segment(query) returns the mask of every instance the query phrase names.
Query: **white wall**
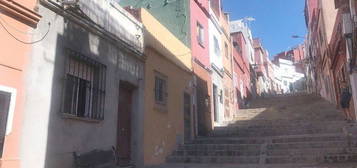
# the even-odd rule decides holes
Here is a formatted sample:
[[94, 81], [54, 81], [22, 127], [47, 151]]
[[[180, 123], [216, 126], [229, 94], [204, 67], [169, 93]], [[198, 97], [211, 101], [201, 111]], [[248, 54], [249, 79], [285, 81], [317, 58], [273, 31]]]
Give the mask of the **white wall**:
[[[40, 4], [39, 13], [43, 16], [36, 31], [40, 34], [45, 34], [49, 28], [47, 22], [51, 22], [50, 31], [44, 40], [33, 45], [33, 49], [29, 57], [30, 62], [27, 68], [26, 75], [26, 100], [25, 98], [23, 133], [21, 140], [21, 168], [73, 168], [73, 152], [88, 152], [95, 149], [110, 150], [112, 146], [116, 146], [117, 122], [119, 86], [121, 80], [127, 81], [138, 87], [134, 96], [137, 104], [143, 104], [143, 97], [144, 92], [143, 87], [143, 72], [143, 62], [139, 61], [135, 58], [135, 54], [131, 52], [119, 42], [112, 43], [97, 34], [88, 30], [70, 20], [63, 17], [45, 7]], [[104, 120], [93, 122], [67, 118], [63, 116], [61, 107], [63, 95], [65, 70], [65, 59], [68, 54], [65, 50], [70, 49], [96, 60], [106, 66], [106, 87]], [[88, 7], [85, 12], [105, 27], [116, 36], [126, 41], [126, 38], [137, 34], [142, 35], [142, 30], [139, 23], [139, 25], [125, 17], [120, 17], [119, 21], [115, 19], [120, 16], [120, 12], [111, 15], [116, 9], [110, 6], [108, 1], [103, 1], [97, 0], [96, 2], [92, 1], [81, 1]], [[143, 106], [137, 106], [133, 111], [134, 125], [133, 139], [142, 139], [140, 128], [141, 123], [139, 119], [142, 114]], [[129, 42], [139, 51], [143, 51], [142, 40], [133, 37]], [[135, 153], [140, 153], [141, 143], [135, 140], [135, 149], [139, 149]], [[137, 27], [139, 28], [126, 33], [124, 27]], [[136, 154], [133, 159], [139, 158]], [[107, 27], [113, 23], [112, 27]], [[127, 25], [122, 25], [122, 22]]]
[[[209, 50], [210, 60], [211, 64], [212, 64], [218, 68], [221, 69], [223, 68], [223, 53], [221, 53], [217, 55], [215, 51], [214, 37], [215, 38], [218, 40], [219, 48], [220, 53], [223, 46], [221, 43], [221, 35], [222, 33], [220, 29], [215, 23], [215, 22], [218, 24], [217, 20], [213, 17], [209, 20]], [[210, 15], [213, 16], [215, 15]]]
[[[218, 98], [218, 123], [214, 124], [219, 125], [224, 119], [224, 100], [221, 103], [219, 99], [219, 94], [222, 93], [223, 99], [224, 99], [224, 92], [223, 77], [224, 73], [223, 68], [223, 53], [221, 53], [223, 45], [220, 43], [222, 42], [221, 37], [223, 33], [219, 25], [219, 24], [218, 20], [214, 12], [210, 8], [210, 13], [211, 17], [209, 20], [209, 47], [210, 47], [209, 51], [210, 61], [213, 73], [212, 74], [212, 83], [217, 86]], [[220, 48], [219, 51], [220, 54], [216, 54], [215, 49], [215, 43], [214, 36], [217, 40]], [[212, 100], [212, 110], [213, 108], [213, 104], [214, 100]], [[213, 93], [213, 88], [212, 91]]]
[[303, 78], [304, 76], [304, 74], [296, 72], [296, 70], [295, 66], [294, 66], [292, 61], [287, 60], [283, 59], [279, 59], [279, 61], [280, 67], [279, 67], [281, 75], [282, 84], [282, 88], [286, 94], [287, 93], [290, 92], [290, 87], [289, 89], [290, 84], [292, 84], [297, 81]]
[[248, 53], [245, 53], [245, 55], [249, 61], [250, 64], [254, 64], [255, 62], [254, 49], [253, 44], [253, 40], [252, 33], [250, 29], [246, 23], [244, 23], [242, 19], [241, 20], [231, 21], [230, 23], [230, 27], [231, 33], [240, 32], [242, 32], [244, 38], [246, 42], [246, 47], [245, 51]]

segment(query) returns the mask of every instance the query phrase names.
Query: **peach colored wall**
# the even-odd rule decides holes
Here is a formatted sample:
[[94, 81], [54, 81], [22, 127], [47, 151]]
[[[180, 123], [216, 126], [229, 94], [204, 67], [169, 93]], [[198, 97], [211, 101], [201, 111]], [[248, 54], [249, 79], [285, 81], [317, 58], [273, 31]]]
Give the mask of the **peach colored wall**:
[[[5, 136], [3, 155], [1, 159], [1, 168], [18, 168], [20, 162], [19, 158], [20, 152], [20, 141], [21, 131], [23, 116], [23, 104], [25, 95], [24, 92], [24, 73], [27, 62], [27, 59], [30, 52], [31, 46], [26, 44], [21, 43], [16, 40], [7, 33], [3, 27], [0, 27], [0, 43], [1, 47], [0, 66], [0, 85], [16, 89], [17, 94], [16, 98], [16, 102], [13, 121], [12, 130], [9, 135]], [[31, 41], [31, 36], [25, 34], [15, 30], [13, 27], [23, 32], [26, 32], [32, 29], [28, 26], [17, 20], [9, 15], [5, 15], [1, 13], [0, 16], [0, 21], [8, 30], [11, 33], [18, 38], [24, 41]], [[19, 3], [29, 9], [33, 10], [36, 4], [36, 0], [19, 0], [14, 2]]]
[[[144, 165], [155, 165], [164, 163], [167, 156], [172, 153], [179, 143], [183, 140], [184, 134], [184, 118], [183, 114], [184, 97], [183, 99], [184, 93], [192, 94], [192, 88], [190, 88], [193, 80], [192, 71], [192, 62], [191, 50], [188, 48], [160, 23], [148, 12], [144, 9], [141, 9], [141, 20], [146, 29], [145, 38], [146, 48], [144, 53], [147, 57], [145, 65], [145, 90], [144, 135]], [[156, 104], [154, 96], [155, 80], [156, 73], [159, 73], [167, 77], [167, 101], [164, 106]]]
[[[152, 48], [148, 48], [144, 51], [147, 58], [145, 68], [145, 106], [144, 137], [144, 165], [155, 165], [164, 163], [167, 156], [173, 152], [179, 142], [177, 140], [178, 137], [183, 137], [184, 133], [183, 98], [184, 93], [192, 78], [191, 74], [184, 71]], [[164, 111], [158, 110], [162, 108], [156, 105], [154, 97], [155, 79], [155, 71], [167, 77], [167, 103]]]

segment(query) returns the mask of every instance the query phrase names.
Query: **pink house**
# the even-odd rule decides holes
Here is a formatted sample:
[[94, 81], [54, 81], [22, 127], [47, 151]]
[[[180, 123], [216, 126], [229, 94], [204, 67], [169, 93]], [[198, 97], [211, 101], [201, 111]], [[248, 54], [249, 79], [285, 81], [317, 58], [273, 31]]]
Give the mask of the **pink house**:
[[235, 88], [237, 104], [237, 108], [239, 109], [243, 108], [244, 99], [245, 99], [250, 96], [251, 96], [250, 77], [250, 73], [249, 62], [247, 59], [248, 57], [244, 54], [247, 54], [246, 47], [247, 49], [246, 44], [247, 46], [246, 40], [241, 32], [236, 32], [238, 33], [232, 33], [231, 35], [233, 43], [233, 61], [235, 84]]
[[212, 82], [210, 73], [209, 44], [208, 17], [209, 19], [209, 1], [205, 0], [190, 0], [190, 18], [191, 40], [191, 49], [193, 60], [193, 70], [196, 80], [196, 102], [194, 117], [196, 121], [197, 125], [195, 125], [196, 135], [204, 135], [213, 129], [213, 123], [211, 115], [212, 110], [211, 105], [212, 103], [210, 102], [211, 98]]

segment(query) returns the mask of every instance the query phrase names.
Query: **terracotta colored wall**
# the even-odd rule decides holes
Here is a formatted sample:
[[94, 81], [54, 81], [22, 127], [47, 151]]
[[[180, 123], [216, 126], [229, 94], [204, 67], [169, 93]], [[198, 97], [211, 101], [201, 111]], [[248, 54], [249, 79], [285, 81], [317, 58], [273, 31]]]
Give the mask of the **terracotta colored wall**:
[[[7, 33], [2, 26], [0, 29], [0, 42], [1, 46], [0, 67], [0, 85], [16, 89], [17, 94], [16, 98], [16, 102], [12, 127], [12, 130], [9, 135], [5, 136], [5, 139], [3, 152], [3, 156], [0, 161], [1, 161], [0, 167], [7, 168], [18, 168], [20, 163], [20, 138], [22, 125], [23, 115], [23, 104], [25, 95], [24, 92], [24, 82], [25, 68], [28, 60], [27, 59], [30, 52], [31, 46], [17, 41]], [[32, 28], [16, 19], [14, 15], [9, 13], [6, 16], [4, 13], [0, 13], [0, 21], [8, 30], [12, 34], [19, 39], [27, 42], [31, 40], [31, 36], [28, 35], [15, 30], [14, 28], [23, 32], [27, 32], [32, 29]], [[19, 0], [14, 2], [19, 3], [29, 10], [33, 10], [35, 8], [36, 0]]]
[[[199, 6], [200, 4], [193, 0], [191, 0], [190, 3], [190, 7], [191, 11], [190, 15], [191, 19], [190, 18], [191, 25], [190, 23], [191, 29], [191, 40], [192, 56], [205, 66], [209, 67], [210, 63], [209, 54], [209, 40], [208, 29], [209, 31], [208, 22], [208, 17], [204, 11], [204, 9], [209, 10], [206, 8], [202, 8]], [[200, 45], [197, 39], [198, 34], [197, 29], [197, 22], [198, 22], [203, 26], [204, 30], [204, 41], [203, 46]], [[206, 1], [206, 3], [202, 2], [202, 7], [207, 6], [208, 8], [208, 1]]]

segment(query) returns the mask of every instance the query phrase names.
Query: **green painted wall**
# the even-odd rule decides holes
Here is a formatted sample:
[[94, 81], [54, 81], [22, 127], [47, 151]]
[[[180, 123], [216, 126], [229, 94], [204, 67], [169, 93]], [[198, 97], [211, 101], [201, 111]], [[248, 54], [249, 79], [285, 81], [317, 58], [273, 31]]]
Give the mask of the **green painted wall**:
[[162, 24], [181, 41], [188, 47], [190, 48], [191, 43], [190, 42], [190, 27], [189, 4], [189, 0], [120, 0], [120, 5], [124, 7], [131, 6], [134, 8], [145, 8]]

